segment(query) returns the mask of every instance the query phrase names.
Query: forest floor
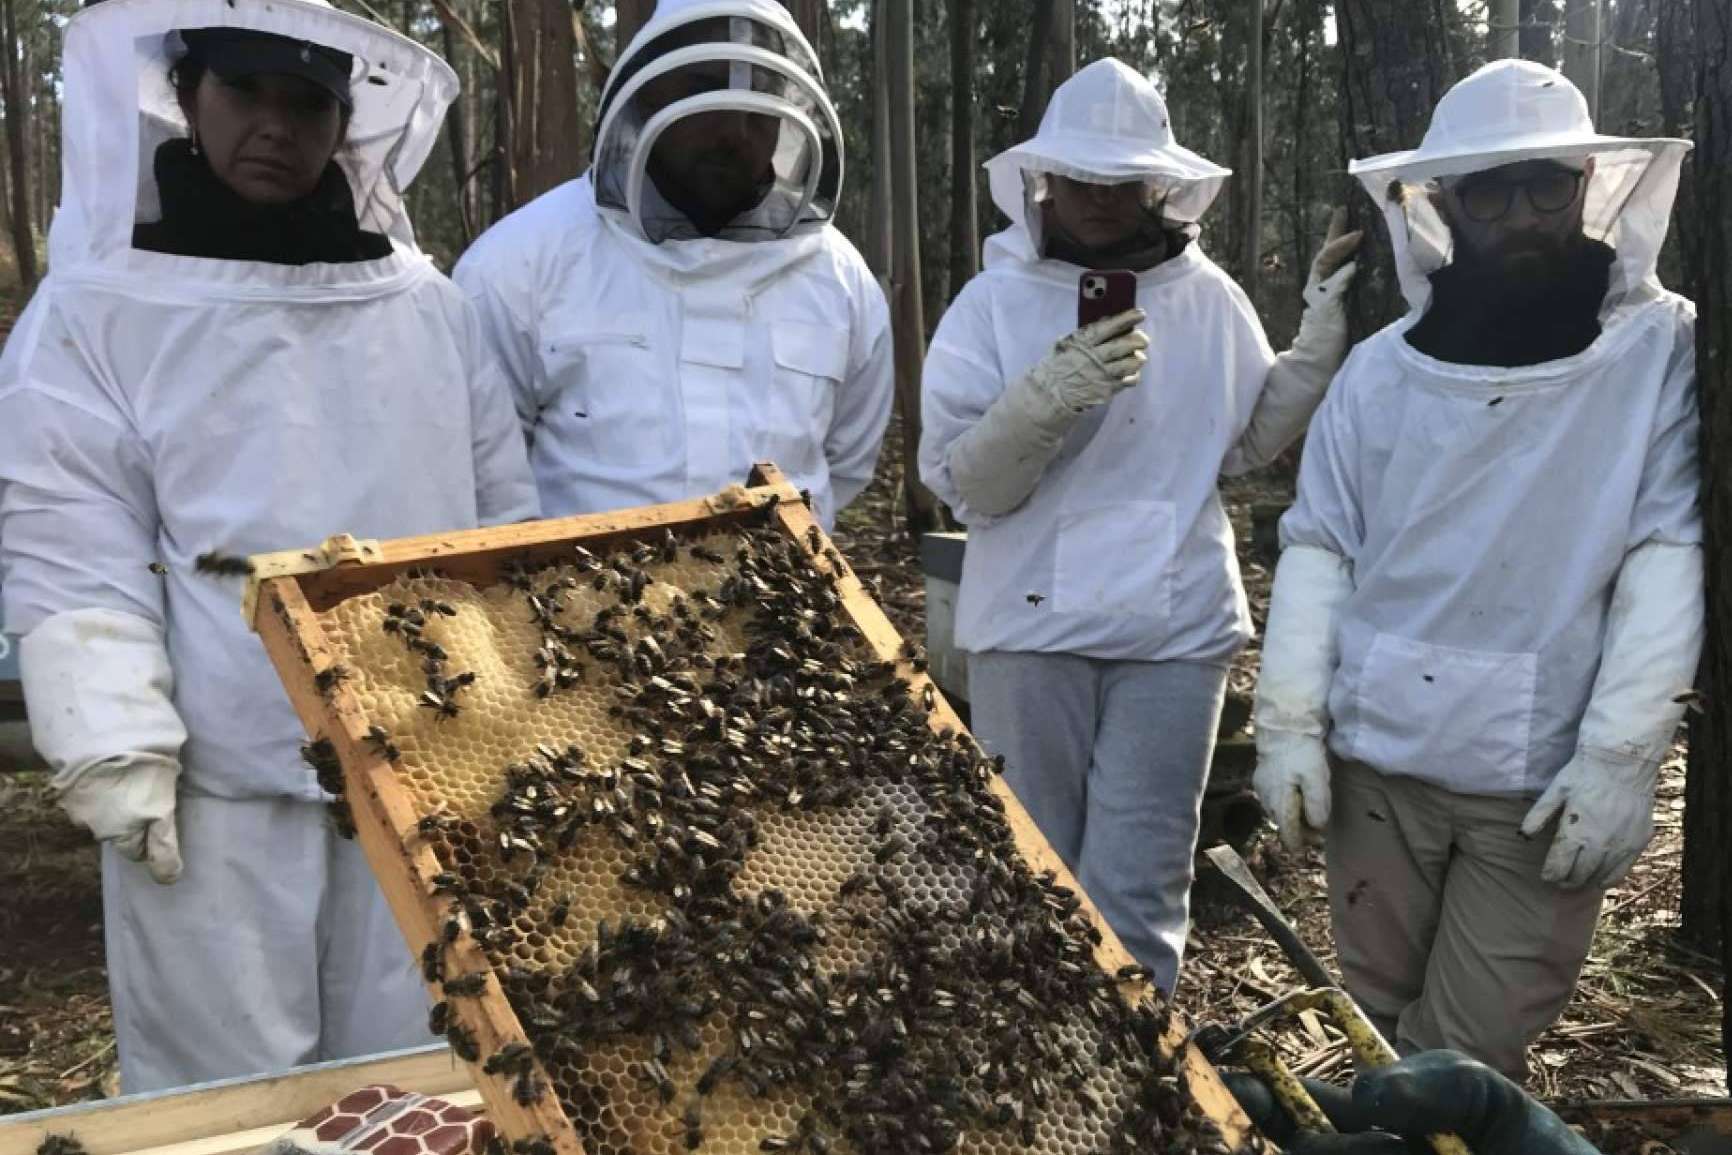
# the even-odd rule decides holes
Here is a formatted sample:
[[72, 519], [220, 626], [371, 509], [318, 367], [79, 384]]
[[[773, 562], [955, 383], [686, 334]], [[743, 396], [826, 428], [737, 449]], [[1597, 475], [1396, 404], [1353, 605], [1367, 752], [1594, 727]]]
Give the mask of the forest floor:
[[[1609, 895], [1592, 954], [1570, 1008], [1532, 1052], [1529, 1088], [1548, 1098], [1658, 1098], [1725, 1094], [1725, 1061], [1718, 1046], [1722, 977], [1713, 962], [1677, 947], [1683, 767], [1676, 757], [1666, 768], [1658, 802], [1659, 834], [1631, 875]], [[0, 1115], [114, 1095], [116, 1064], [103, 956], [100, 889], [95, 848], [53, 807], [42, 772], [0, 765]], [[1179, 999], [1196, 1020], [1230, 1021], [1299, 984], [1297, 976], [1254, 922], [1210, 900], [1205, 887], [1200, 895]], [[907, 634], [923, 636], [923, 596], [915, 546], [900, 533], [896, 499], [900, 462], [893, 430], [876, 483], [843, 517], [837, 539], [859, 573], [877, 581], [885, 609]], [[1332, 960], [1321, 856], [1313, 852], [1294, 858], [1263, 838], [1247, 856], [1317, 954]], [[1302, 1073], [1337, 1076], [1346, 1070], [1345, 1048], [1329, 1031], [1293, 1032], [1279, 1044]], [[1284, 497], [1280, 481], [1235, 483], [1226, 494], [1244, 556], [1250, 504]], [[1259, 622], [1268, 597], [1269, 572], [1246, 555], [1243, 568]], [[1244, 655], [1232, 679], [1235, 690], [1247, 691], [1255, 680], [1255, 649]]]

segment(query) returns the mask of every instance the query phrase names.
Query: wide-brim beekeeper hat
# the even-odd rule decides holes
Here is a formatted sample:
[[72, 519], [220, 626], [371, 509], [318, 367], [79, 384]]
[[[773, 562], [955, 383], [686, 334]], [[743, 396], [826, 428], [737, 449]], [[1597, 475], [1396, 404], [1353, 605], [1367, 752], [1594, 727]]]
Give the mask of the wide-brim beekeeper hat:
[[1110, 57], [1087, 65], [1055, 90], [1035, 136], [996, 155], [986, 163], [992, 200], [1007, 217], [1027, 230], [1037, 252], [1041, 248], [1038, 204], [1046, 198], [1045, 179], [1055, 175], [1089, 183], [1110, 184], [1141, 182], [1155, 186], [1163, 220], [1175, 226], [1191, 226], [1207, 211], [1232, 171], [1176, 143], [1166, 104], [1150, 79]]
[[1585, 97], [1566, 76], [1537, 62], [1510, 59], [1489, 63], [1455, 85], [1441, 98], [1419, 147], [1351, 161], [1348, 169], [1382, 208], [1391, 231], [1404, 293], [1417, 306], [1429, 299], [1427, 275], [1449, 261], [1453, 247], [1448, 228], [1426, 190], [1432, 182], [1528, 161], [1549, 160], [1580, 170], [1593, 160], [1583, 206], [1583, 233], [1610, 245], [1619, 255], [1609, 300], [1620, 299], [1652, 281], [1675, 197], [1680, 164], [1692, 145], [1684, 139], [1613, 136], [1596, 131]]

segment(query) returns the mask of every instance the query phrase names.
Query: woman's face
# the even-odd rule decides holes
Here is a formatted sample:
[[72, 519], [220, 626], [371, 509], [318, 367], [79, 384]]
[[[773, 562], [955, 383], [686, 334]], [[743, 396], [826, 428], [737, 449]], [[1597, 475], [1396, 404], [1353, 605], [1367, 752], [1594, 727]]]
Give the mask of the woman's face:
[[216, 176], [243, 199], [259, 205], [287, 204], [312, 193], [341, 141], [345, 127], [341, 104], [330, 91], [297, 75], [257, 74], [226, 81], [207, 69], [195, 92], [181, 102], [197, 143]]
[[1144, 219], [1143, 199], [1144, 185], [1137, 181], [1115, 184], [1094, 184], [1054, 175], [1050, 179], [1052, 211], [1057, 224], [1074, 241], [1090, 249], [1105, 248], [1125, 240], [1135, 233]]

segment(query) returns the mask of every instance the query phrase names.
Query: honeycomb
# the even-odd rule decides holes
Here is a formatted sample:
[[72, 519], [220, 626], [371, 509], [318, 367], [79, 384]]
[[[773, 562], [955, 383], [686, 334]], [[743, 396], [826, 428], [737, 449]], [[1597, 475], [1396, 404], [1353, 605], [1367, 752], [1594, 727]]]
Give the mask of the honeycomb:
[[[865, 642], [834, 589], [841, 562], [815, 529], [804, 544], [769, 523], [678, 537], [668, 532], [535, 568], [512, 567], [485, 589], [423, 569], [324, 611], [320, 620], [371, 726], [369, 742], [393, 765], [443, 870], [436, 880], [445, 940], [471, 935], [490, 960], [524, 1036], [487, 1056], [440, 1004], [433, 1017], [461, 1057], [509, 1078], [520, 1102], [554, 1094], [589, 1155], [650, 1155], [686, 1151], [847, 1153], [1225, 1151], [1225, 1145], [1157, 1044], [1166, 1013], [1141, 974], [1106, 974], [1093, 959], [1099, 936], [1075, 896], [1022, 859], [990, 779], [998, 770], [966, 736], [931, 726], [928, 699]], [[423, 970], [449, 1001], [476, 994], [481, 977], [447, 973], [440, 942], [423, 952]], [[329, 753], [320, 780], [340, 788]], [[511, 1135], [519, 1150], [535, 1151], [537, 1137]]]

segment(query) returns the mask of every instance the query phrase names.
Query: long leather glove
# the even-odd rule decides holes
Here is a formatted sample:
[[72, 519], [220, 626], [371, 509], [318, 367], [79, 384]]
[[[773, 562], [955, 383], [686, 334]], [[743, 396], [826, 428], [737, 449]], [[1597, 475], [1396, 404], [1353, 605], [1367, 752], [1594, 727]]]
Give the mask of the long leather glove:
[[35, 746], [54, 771], [52, 785], [66, 814], [130, 860], [143, 862], [156, 882], [167, 885], [179, 880], [182, 868], [175, 817], [179, 750], [187, 734], [172, 701], [172, 675], [161, 628], [135, 615], [104, 608], [56, 613], [31, 630], [20, 646], [21, 677]]
[[1081, 414], [1108, 402], [1119, 392], [1136, 383], [1146, 362], [1147, 335], [1137, 328], [1147, 315], [1139, 308], [1083, 326], [1059, 341], [1050, 354], [1007, 387], [975, 425], [951, 444], [947, 457], [952, 477], [970, 509], [992, 517], [1008, 513], [1025, 501], [1058, 451], [1067, 432]]
[[1227, 1084], [1255, 1124], [1286, 1151], [1298, 1155], [1402, 1155], [1406, 1152], [1430, 1152], [1424, 1137], [1446, 1132], [1458, 1135], [1475, 1155], [1599, 1155], [1597, 1149], [1503, 1075], [1452, 1050], [1416, 1054], [1389, 1066], [1369, 1071], [1355, 1079], [1349, 1099], [1337, 1089], [1305, 1084], [1340, 1133], [1327, 1135], [1299, 1132], [1259, 1079], [1243, 1074], [1228, 1075]]
[[1252, 782], [1267, 815], [1278, 827], [1283, 843], [1293, 851], [1323, 834], [1330, 816], [1330, 776], [1326, 748], [1328, 695], [1339, 658], [1337, 631], [1342, 609], [1353, 588], [1349, 562], [1329, 550], [1293, 544], [1284, 551], [1277, 566], [1263, 646], [1254, 717], [1258, 761]]
[[1576, 752], [1528, 813], [1520, 830], [1532, 838], [1557, 816], [1557, 830], [1542, 869], [1542, 879], [1562, 887], [1607, 889], [1624, 877], [1652, 837], [1654, 796], [1659, 770], [1684, 712], [1684, 694], [1693, 682], [1705, 631], [1702, 551], [1697, 547], [1651, 542], [1628, 554], [1614, 588], [1599, 672], [1579, 732]]
[[1349, 333], [1344, 301], [1357, 269], [1351, 260], [1362, 238], [1362, 230], [1346, 231], [1346, 211], [1337, 208], [1330, 219], [1326, 240], [1314, 258], [1303, 293], [1305, 308], [1291, 347], [1276, 357], [1265, 378], [1264, 386], [1244, 433], [1222, 466], [1224, 474], [1234, 475], [1269, 464], [1302, 434], [1346, 354]]

